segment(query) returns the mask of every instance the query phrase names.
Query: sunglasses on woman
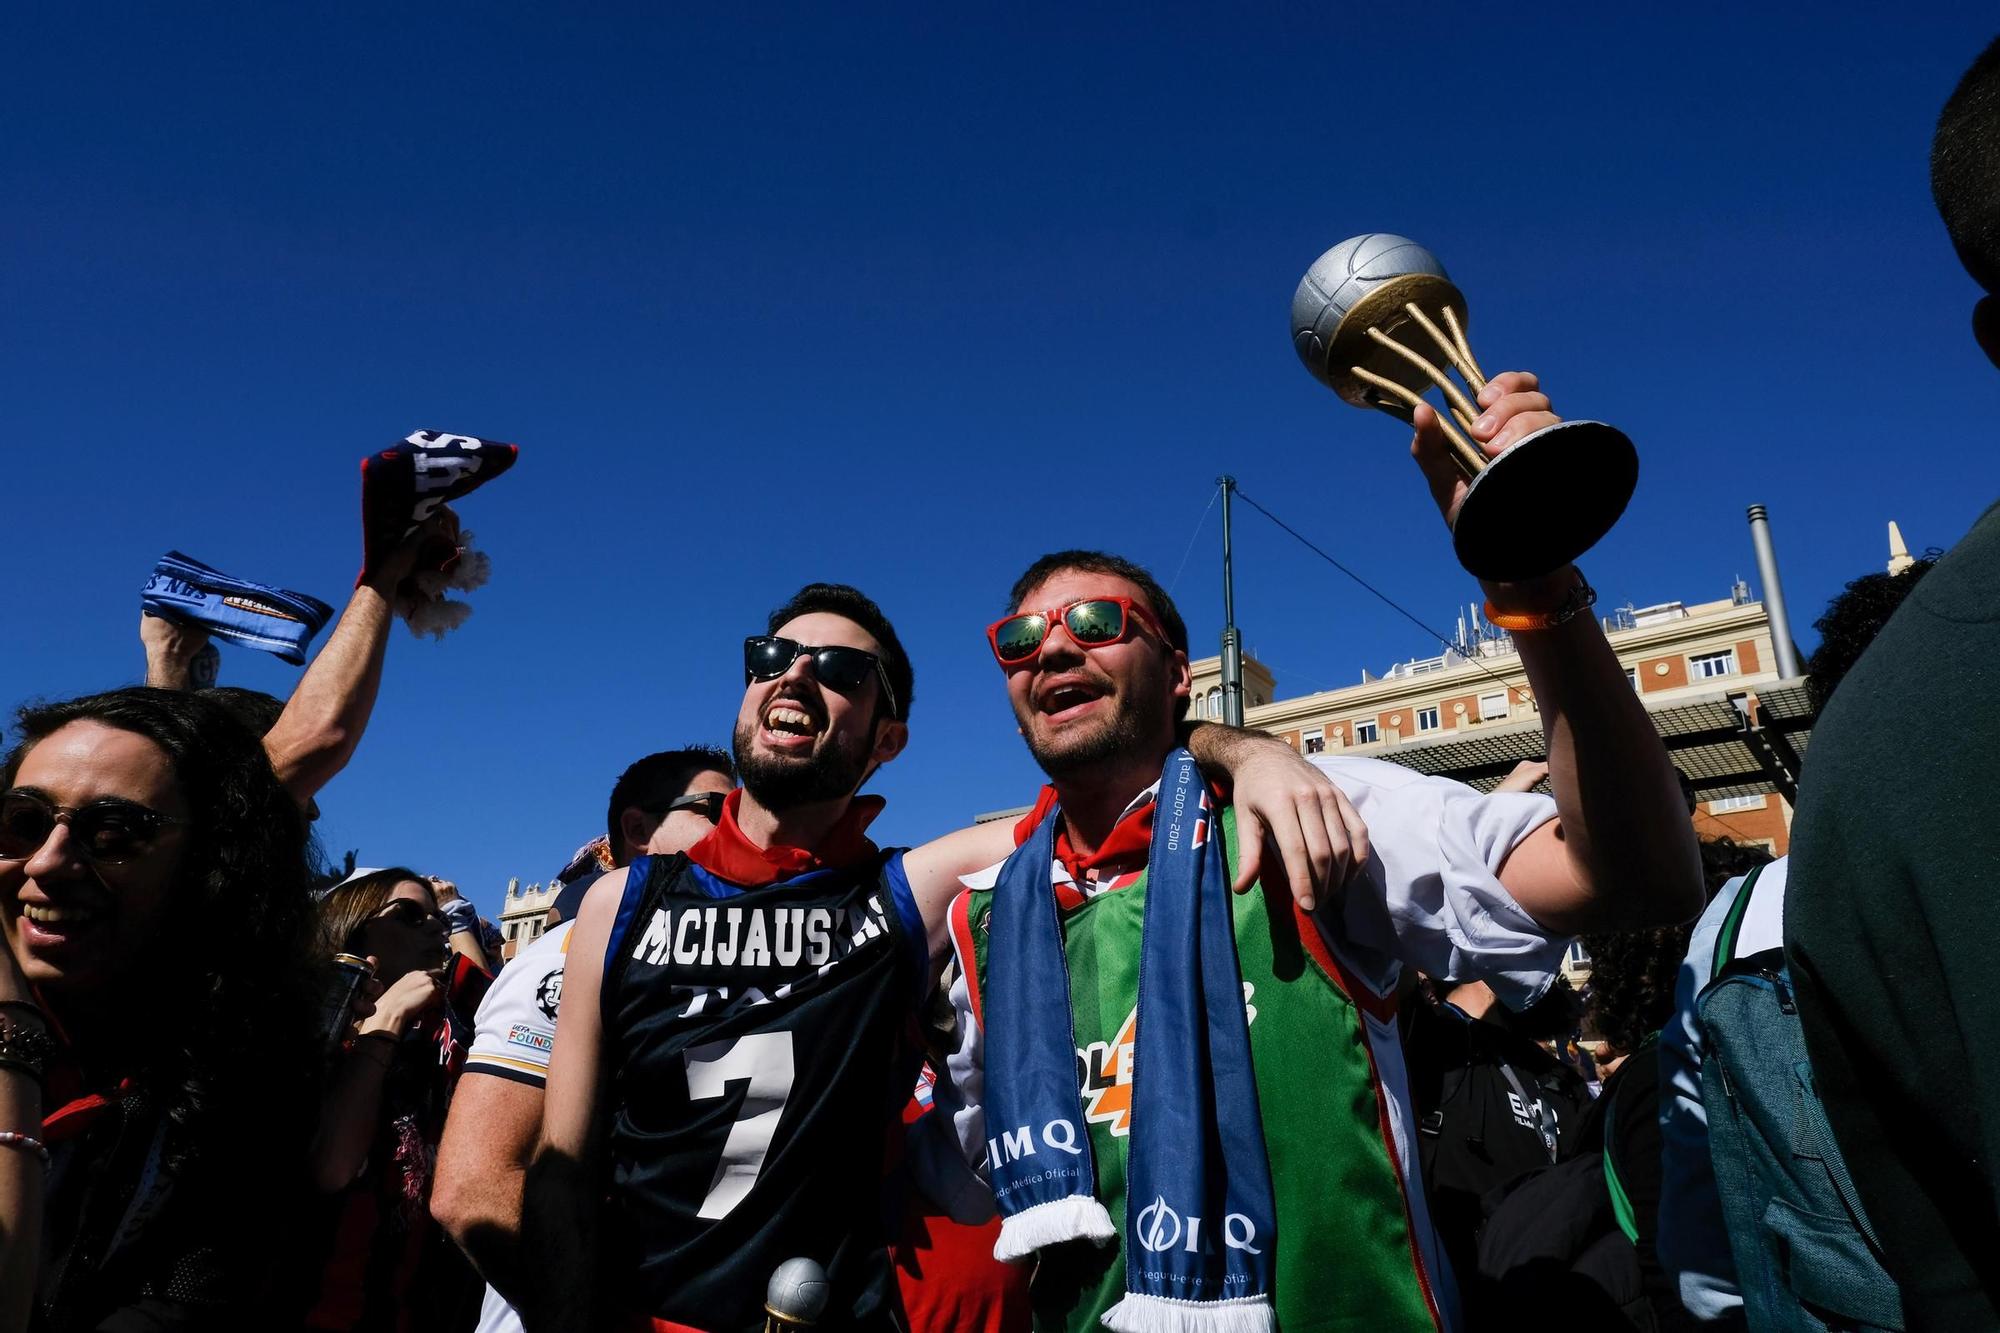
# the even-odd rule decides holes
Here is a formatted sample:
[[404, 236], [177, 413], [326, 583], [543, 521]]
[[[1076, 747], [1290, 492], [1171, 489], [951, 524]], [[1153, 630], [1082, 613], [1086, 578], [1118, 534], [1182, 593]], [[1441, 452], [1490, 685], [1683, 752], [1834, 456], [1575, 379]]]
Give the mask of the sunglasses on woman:
[[815, 678], [823, 684], [843, 694], [852, 693], [873, 673], [879, 680], [888, 714], [893, 717], [898, 713], [896, 696], [884, 665], [878, 656], [861, 649], [842, 646], [806, 646], [784, 637], [765, 635], [746, 638], [744, 648], [746, 683], [773, 679], [784, 674], [800, 656], [810, 657]]
[[188, 824], [186, 820], [173, 818], [132, 801], [107, 797], [80, 807], [58, 806], [33, 789], [13, 789], [0, 796], [0, 861], [27, 860], [46, 844], [58, 824], [68, 824], [72, 842], [87, 861], [101, 865], [116, 865], [150, 852], [163, 828]]
[[988, 626], [987, 636], [996, 659], [1005, 667], [1024, 663], [1039, 653], [1053, 625], [1059, 622], [1073, 642], [1085, 649], [1116, 644], [1133, 636], [1135, 623], [1144, 625], [1164, 642], [1165, 636], [1154, 616], [1126, 597], [1099, 597], [1078, 600], [1058, 608], [1014, 614]]

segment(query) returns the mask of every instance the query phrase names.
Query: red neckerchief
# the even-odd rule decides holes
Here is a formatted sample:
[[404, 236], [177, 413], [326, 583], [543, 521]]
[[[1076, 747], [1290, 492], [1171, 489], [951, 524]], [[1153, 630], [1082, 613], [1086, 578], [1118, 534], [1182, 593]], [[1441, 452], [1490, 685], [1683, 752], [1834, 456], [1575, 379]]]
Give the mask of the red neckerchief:
[[743, 833], [736, 817], [744, 793], [740, 787], [727, 795], [716, 828], [686, 851], [690, 860], [728, 883], [746, 888], [758, 888], [820, 869], [850, 866], [877, 854], [877, 847], [865, 834], [865, 829], [887, 804], [880, 796], [855, 797], [815, 850], [786, 846], [760, 847]]
[[73, 1043], [47, 1004], [43, 1001], [42, 1006], [50, 1036], [55, 1040], [56, 1046], [46, 1072], [45, 1105], [52, 1108], [44, 1113], [41, 1136], [45, 1143], [57, 1144], [81, 1137], [94, 1125], [112, 1113], [117, 1103], [135, 1084], [130, 1077], [120, 1079], [110, 1092], [85, 1092], [82, 1066], [75, 1056]]
[[[1155, 801], [1149, 798], [1120, 817], [1100, 846], [1088, 855], [1079, 855], [1070, 840], [1065, 822], [1057, 822], [1054, 842], [1055, 856], [1078, 886], [1088, 882], [1092, 872], [1110, 868], [1120, 870], [1143, 868], [1149, 855]], [[1015, 825], [1014, 836], [1017, 847], [1026, 842], [1057, 801], [1057, 794], [1053, 785], [1044, 785], [1033, 810]]]

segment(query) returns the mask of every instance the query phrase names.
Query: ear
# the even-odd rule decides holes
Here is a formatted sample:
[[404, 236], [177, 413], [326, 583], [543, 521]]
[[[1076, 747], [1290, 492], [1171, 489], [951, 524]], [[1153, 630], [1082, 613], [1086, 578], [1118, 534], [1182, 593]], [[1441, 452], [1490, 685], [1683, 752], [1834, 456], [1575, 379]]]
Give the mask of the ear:
[[1995, 367], [2000, 369], [2000, 298], [1989, 295], [1980, 300], [1975, 307], [1972, 320], [1975, 339]]
[[871, 762], [877, 766], [893, 760], [906, 747], [908, 739], [908, 728], [905, 722], [894, 720], [884, 720], [876, 725], [875, 742], [870, 755]]
[[1181, 706], [1177, 717], [1185, 714], [1191, 698], [1192, 689], [1191, 670], [1187, 653], [1174, 648], [1170, 664], [1171, 694]]
[[621, 839], [625, 845], [633, 850], [633, 856], [643, 854], [660, 822], [646, 812], [635, 807], [628, 807], [621, 811], [619, 827]]

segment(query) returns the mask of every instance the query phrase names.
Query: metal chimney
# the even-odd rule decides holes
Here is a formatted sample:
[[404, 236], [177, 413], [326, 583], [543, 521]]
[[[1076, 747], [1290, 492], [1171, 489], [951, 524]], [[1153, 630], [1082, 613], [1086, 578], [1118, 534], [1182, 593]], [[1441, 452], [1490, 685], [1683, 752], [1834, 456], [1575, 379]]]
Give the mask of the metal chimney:
[[1764, 595], [1764, 601], [1777, 659], [1777, 670], [1781, 679], [1793, 679], [1802, 675], [1803, 671], [1792, 635], [1766, 509], [1762, 504], [1748, 506], [1747, 515]]

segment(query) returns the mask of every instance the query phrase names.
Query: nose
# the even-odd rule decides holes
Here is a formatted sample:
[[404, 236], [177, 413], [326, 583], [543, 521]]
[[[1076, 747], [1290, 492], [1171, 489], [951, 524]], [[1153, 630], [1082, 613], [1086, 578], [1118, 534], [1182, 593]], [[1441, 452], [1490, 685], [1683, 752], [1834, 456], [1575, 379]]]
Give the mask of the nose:
[[1055, 661], [1070, 662], [1082, 660], [1085, 654], [1082, 646], [1076, 643], [1069, 633], [1062, 617], [1052, 617], [1043, 641], [1036, 654], [1036, 662], [1043, 663]]
[[56, 823], [45, 840], [25, 862], [23, 871], [30, 877], [45, 877], [56, 874], [67, 868], [88, 866], [89, 860], [65, 819]]
[[780, 684], [799, 683], [809, 680], [816, 680], [812, 655], [807, 653], [800, 653], [790, 664], [778, 679]]

